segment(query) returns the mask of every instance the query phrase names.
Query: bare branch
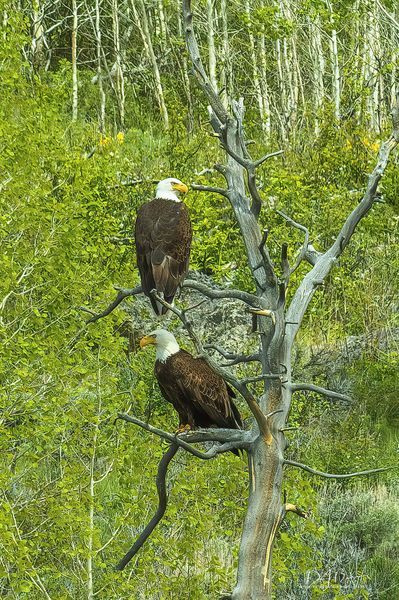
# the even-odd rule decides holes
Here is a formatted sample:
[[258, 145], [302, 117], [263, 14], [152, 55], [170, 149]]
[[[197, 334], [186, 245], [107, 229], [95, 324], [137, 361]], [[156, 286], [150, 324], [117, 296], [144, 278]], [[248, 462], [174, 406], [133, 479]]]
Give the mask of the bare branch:
[[166, 510], [168, 498], [166, 488], [166, 477], [167, 469], [171, 461], [176, 454], [179, 448], [178, 444], [174, 441], [165, 453], [159, 463], [156, 481], [158, 497], [158, 507], [156, 513], [137, 539], [130, 549], [115, 567], [118, 571], [123, 570], [125, 567], [140, 549], [151, 534], [164, 515]]
[[398, 468], [398, 466], [392, 466], [351, 473], [347, 474], [334, 474], [322, 472], [314, 469], [302, 463], [290, 460], [283, 460], [284, 464], [300, 468], [312, 474], [320, 476], [324, 478], [337, 479], [346, 479], [358, 476], [363, 476], [387, 471], [388, 470]]
[[245, 384], [250, 383], [273, 379], [281, 379], [282, 375], [280, 374], [274, 374], [270, 373], [268, 374], [262, 374], [255, 376], [245, 378], [240, 380], [240, 382]]
[[[197, 431], [178, 435], [169, 433], [153, 426], [130, 415], [119, 413], [117, 418], [134, 424], [168, 441], [181, 447], [188, 452], [201, 459], [206, 460], [213, 458], [218, 454], [234, 449], [247, 447], [249, 443], [248, 435], [243, 430], [227, 429], [201, 431]], [[223, 444], [220, 446], [215, 446], [206, 452], [202, 452], [193, 447], [192, 445], [183, 439], [183, 435], [189, 438], [191, 442], [218, 441]]]
[[196, 290], [211, 299], [237, 299], [254, 307], [259, 307], [260, 300], [255, 294], [251, 294], [240, 290], [232, 289], [214, 289], [202, 283], [197, 282], [193, 280], [186, 280], [183, 283], [183, 287]]
[[93, 315], [86, 323], [87, 324], [95, 322], [100, 319], [105, 317], [109, 315], [125, 298], [142, 293], [142, 287], [138, 286], [135, 288], [129, 289], [123, 288], [119, 288], [115, 286], [115, 289], [119, 290], [117, 295], [115, 299], [105, 310], [100, 313], [95, 313], [91, 310], [85, 307], [79, 307], [81, 311], [87, 312]]
[[306, 256], [308, 250], [309, 240], [309, 233], [308, 229], [304, 226], [298, 223], [292, 219], [280, 210], [275, 211], [286, 220], [289, 224], [305, 233], [305, 237], [303, 245], [301, 250], [297, 258], [293, 267], [289, 271], [290, 275], [297, 269]]
[[259, 167], [261, 165], [267, 160], [273, 157], [278, 156], [284, 153], [284, 150], [279, 150], [274, 152], [273, 152], [266, 155], [258, 159], [253, 162], [255, 168]]
[[351, 398], [343, 394], [333, 391], [327, 389], [313, 384], [306, 383], [300, 382], [296, 382], [298, 383], [293, 383], [289, 386], [292, 392], [299, 391], [309, 391], [321, 394], [333, 399], [341, 400], [347, 402], [351, 402]]
[[194, 190], [220, 194], [221, 195], [227, 198], [228, 198], [228, 193], [226, 189], [218, 187], [204, 186], [206, 185], [191, 184], [191, 188]]
[[231, 362], [221, 365], [226, 367], [235, 365], [241, 363], [258, 362], [262, 361], [259, 353], [248, 355], [231, 353], [225, 350], [217, 345], [211, 344], [207, 344], [203, 347], [206, 349], [212, 349], [216, 351], [220, 354], [225, 358]]
[[360, 220], [365, 217], [373, 205], [379, 183], [387, 166], [390, 153], [397, 145], [399, 141], [399, 105], [392, 112], [394, 127], [393, 132], [389, 139], [381, 145], [377, 163], [371, 175], [363, 198], [347, 218], [332, 246], [322, 255], [318, 257], [314, 266], [303, 279], [292, 299], [285, 320], [292, 325], [286, 332], [285, 344], [291, 345], [299, 328], [307, 308], [318, 286], [322, 284], [336, 262], [348, 244]]

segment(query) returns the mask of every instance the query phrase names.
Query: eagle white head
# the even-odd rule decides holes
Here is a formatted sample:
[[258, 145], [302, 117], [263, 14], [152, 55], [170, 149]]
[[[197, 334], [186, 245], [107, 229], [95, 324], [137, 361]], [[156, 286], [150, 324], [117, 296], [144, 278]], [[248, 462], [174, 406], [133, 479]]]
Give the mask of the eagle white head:
[[188, 187], [183, 183], [179, 180], [174, 178], [168, 178], [163, 180], [162, 180], [157, 184], [155, 197], [161, 199], [171, 200], [177, 202], [181, 201], [179, 197], [180, 193], [188, 193]]
[[148, 345], [156, 345], [156, 359], [161, 362], [165, 362], [169, 356], [179, 352], [180, 348], [174, 335], [165, 329], [157, 329], [140, 339], [140, 347], [142, 348]]

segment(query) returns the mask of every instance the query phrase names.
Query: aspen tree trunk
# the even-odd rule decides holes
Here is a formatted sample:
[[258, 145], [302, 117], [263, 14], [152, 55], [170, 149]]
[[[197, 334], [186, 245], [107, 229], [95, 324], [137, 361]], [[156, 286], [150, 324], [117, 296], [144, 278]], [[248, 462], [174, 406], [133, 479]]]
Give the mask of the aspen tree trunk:
[[134, 0], [131, 0], [132, 11], [143, 42], [145, 52], [152, 66], [155, 80], [155, 91], [165, 130], [169, 128], [169, 117], [164, 97], [163, 89], [159, 70], [151, 38], [147, 15], [145, 5], [143, 0], [139, 0], [141, 11], [141, 17], [136, 8]]
[[283, 61], [288, 90], [287, 99], [288, 97], [287, 114], [287, 123], [291, 132], [295, 111], [295, 94], [293, 82], [293, 74], [290, 63], [288, 53], [288, 49], [287, 38], [283, 38]]
[[105, 132], [105, 124], [106, 102], [105, 91], [104, 93], [102, 74], [102, 44], [101, 33], [100, 10], [100, 0], [95, 0], [95, 8], [96, 16], [95, 23], [96, 43], [97, 65], [97, 81], [99, 92], [100, 107], [99, 120], [99, 128], [101, 133], [104, 134]]
[[[390, 106], [394, 106], [399, 94], [398, 82], [399, 78], [398, 68], [399, 58], [399, 50], [393, 46], [395, 49], [393, 50], [392, 59], [393, 67], [391, 72], [390, 83]], [[395, 36], [393, 34], [394, 40], [395, 44]]]
[[112, 0], [112, 7], [113, 29], [114, 38], [115, 60], [115, 67], [116, 73], [115, 82], [115, 89], [117, 98], [119, 117], [118, 130], [124, 130], [125, 111], [125, 94], [124, 77], [120, 42], [119, 19], [118, 10], [119, 12], [118, 0]]
[[320, 133], [319, 115], [322, 107], [325, 93], [324, 85], [325, 62], [321, 37], [321, 24], [319, 15], [318, 14], [314, 22], [310, 21], [310, 45], [313, 68], [314, 99], [315, 119], [314, 125], [316, 136]]
[[31, 47], [32, 59], [32, 64], [34, 68], [38, 69], [42, 66], [44, 58], [44, 39], [43, 16], [44, 7], [40, 5], [39, 0], [32, 0], [32, 21], [33, 27]]
[[264, 104], [263, 99], [258, 68], [258, 59], [255, 46], [255, 42], [251, 23], [252, 18], [249, 0], [246, 0], [245, 4], [245, 8], [247, 17], [248, 29], [248, 34], [250, 51], [252, 67], [252, 77], [260, 115], [261, 121], [261, 125], [264, 132], [266, 129], [266, 116], [264, 112]]
[[71, 41], [72, 61], [71, 59], [72, 65], [72, 121], [76, 121], [78, 114], [78, 87], [77, 64], [77, 39], [78, 19], [77, 0], [72, 0], [73, 20]]
[[216, 51], [214, 37], [215, 23], [215, 19], [214, 15], [215, 11], [214, 4], [214, 0], [207, 0], [206, 6], [207, 12], [207, 20], [208, 42], [208, 60], [210, 80], [212, 85], [217, 92], [218, 90], [218, 86], [216, 70]]
[[380, 92], [379, 94], [380, 82], [378, 59], [379, 37], [379, 31], [377, 21], [376, 4], [369, 10], [368, 19], [368, 33], [367, 37], [368, 45], [368, 56], [369, 80], [370, 92], [368, 96], [367, 109], [368, 107], [369, 121], [371, 130], [375, 132], [379, 130], [379, 113], [380, 109], [379, 100]]
[[281, 40], [277, 38], [276, 43], [276, 58], [278, 78], [280, 97], [280, 110], [277, 110], [277, 115], [279, 118], [280, 125], [281, 137], [284, 142], [287, 140], [287, 127], [289, 116], [287, 102], [287, 98], [285, 82], [283, 76], [282, 60], [281, 45]]
[[158, 0], [158, 12], [160, 28], [161, 42], [161, 47], [163, 48], [165, 47], [165, 43], [167, 39], [167, 27], [165, 13], [164, 9], [163, 0]]
[[[89, 526], [88, 547], [87, 570], [87, 591], [88, 600], [93, 600], [94, 596], [93, 563], [93, 553], [94, 547], [93, 543], [94, 539], [94, 512], [95, 490], [95, 469], [97, 449], [98, 433], [98, 425], [97, 422], [94, 426], [94, 430], [92, 448], [89, 471]], [[101, 399], [100, 397], [98, 408], [98, 416], [101, 411]]]
[[[330, 55], [332, 71], [332, 84], [334, 103], [334, 112], [336, 120], [339, 121], [340, 119], [340, 74], [338, 53], [337, 32], [334, 28], [332, 29], [331, 36], [329, 41], [330, 45]], [[331, 23], [333, 27], [333, 17], [331, 14]], [[332, 13], [332, 9], [330, 6], [331, 11]]]
[[221, 71], [220, 75], [221, 85], [221, 96], [223, 104], [227, 108], [231, 103], [233, 79], [232, 70], [232, 64], [230, 54], [230, 48], [228, 30], [227, 0], [221, 0], [220, 12], [222, 27], [222, 48]]
[[263, 31], [260, 37], [260, 43], [259, 50], [260, 58], [259, 56], [260, 68], [260, 79], [262, 99], [263, 103], [264, 125], [264, 130], [267, 138], [270, 138], [271, 130], [271, 113], [269, 95], [269, 89], [267, 79], [267, 69], [266, 48], [265, 35]]
[[[191, 86], [188, 68], [187, 55], [184, 53], [182, 57], [182, 66], [184, 87], [187, 100], [187, 116], [186, 129], [188, 134], [192, 133], [194, 129], [194, 116], [193, 103], [191, 91]], [[182, 38], [183, 36], [183, 32], [181, 19], [178, 19], [178, 29], [179, 37]], [[177, 0], [177, 14], [180, 14], [181, 8], [181, 0]]]

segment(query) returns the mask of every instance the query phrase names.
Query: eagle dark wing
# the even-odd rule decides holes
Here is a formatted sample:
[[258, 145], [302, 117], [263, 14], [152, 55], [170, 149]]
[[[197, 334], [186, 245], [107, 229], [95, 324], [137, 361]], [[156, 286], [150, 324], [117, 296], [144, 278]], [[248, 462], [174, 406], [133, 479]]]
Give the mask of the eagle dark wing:
[[188, 410], [193, 416], [194, 426], [201, 427], [209, 427], [213, 425], [224, 428], [232, 428], [236, 429], [242, 427], [242, 421], [238, 410], [230, 397], [232, 393], [222, 378], [201, 358], [195, 358], [187, 352], [182, 350], [176, 354], [171, 356], [166, 363], [170, 363], [170, 377], [175, 381], [175, 399], [179, 391], [180, 402], [183, 398]]
[[156, 314], [162, 314], [166, 312], [165, 307], [158, 306], [156, 302], [150, 295], [151, 290], [155, 289], [164, 295], [165, 300], [171, 303], [179, 286], [188, 272], [192, 230], [187, 208], [184, 203], [160, 199], [156, 199], [145, 204], [138, 210], [135, 228], [135, 238], [138, 268], [144, 293], [149, 296]]

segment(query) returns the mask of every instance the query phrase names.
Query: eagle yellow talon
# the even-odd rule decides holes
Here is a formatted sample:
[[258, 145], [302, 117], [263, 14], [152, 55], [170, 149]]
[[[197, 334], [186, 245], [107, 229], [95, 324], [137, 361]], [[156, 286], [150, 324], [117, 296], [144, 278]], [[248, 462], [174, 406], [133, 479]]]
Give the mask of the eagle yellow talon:
[[176, 432], [176, 435], [190, 431], [191, 431], [192, 427], [188, 424], [185, 425], [180, 425]]

